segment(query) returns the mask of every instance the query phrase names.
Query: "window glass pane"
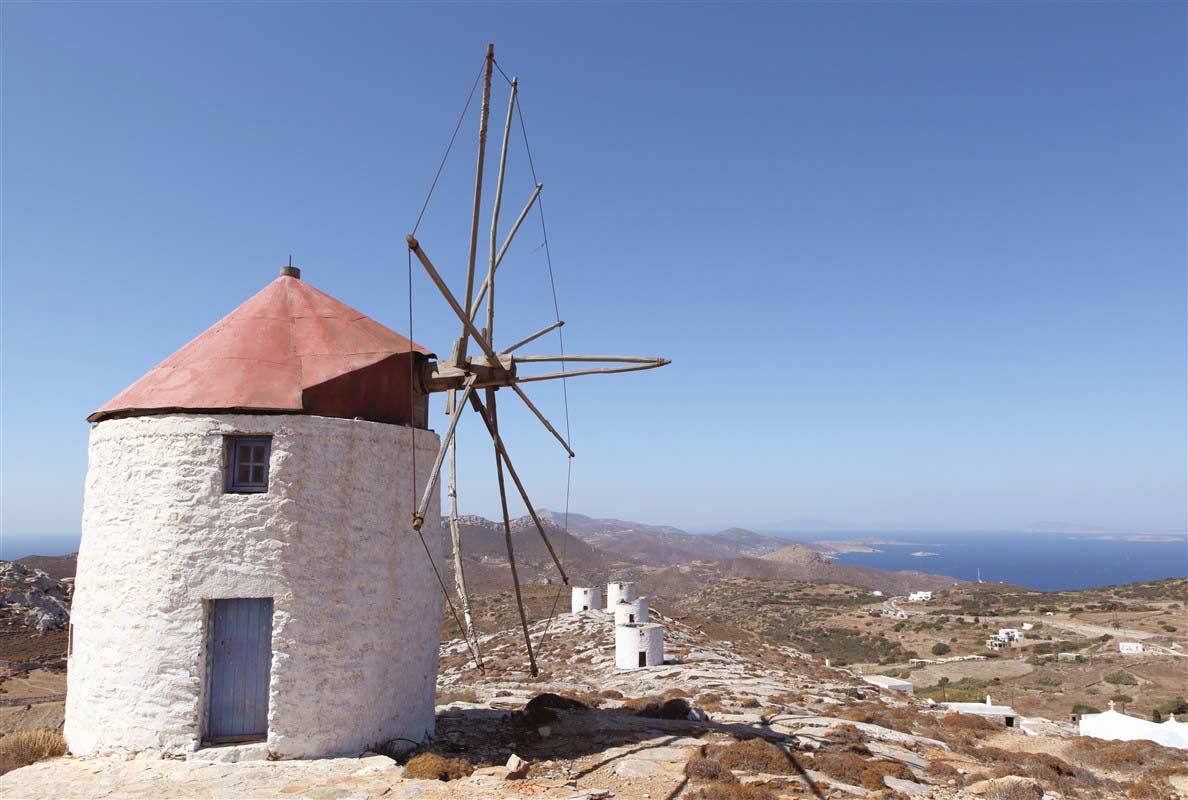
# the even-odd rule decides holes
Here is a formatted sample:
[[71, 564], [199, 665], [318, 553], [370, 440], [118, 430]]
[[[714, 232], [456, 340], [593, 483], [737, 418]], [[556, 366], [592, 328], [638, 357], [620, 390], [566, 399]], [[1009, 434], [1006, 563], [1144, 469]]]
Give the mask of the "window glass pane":
[[251, 479], [252, 483], [262, 485], [265, 481], [264, 472], [264, 468], [262, 465], [252, 466], [251, 473]]
[[265, 459], [264, 451], [265, 449], [263, 445], [255, 445], [251, 447], [251, 461], [254, 463], [263, 463]]
[[236, 483], [243, 484], [250, 482], [250, 465], [241, 462], [238, 466], [236, 477]]

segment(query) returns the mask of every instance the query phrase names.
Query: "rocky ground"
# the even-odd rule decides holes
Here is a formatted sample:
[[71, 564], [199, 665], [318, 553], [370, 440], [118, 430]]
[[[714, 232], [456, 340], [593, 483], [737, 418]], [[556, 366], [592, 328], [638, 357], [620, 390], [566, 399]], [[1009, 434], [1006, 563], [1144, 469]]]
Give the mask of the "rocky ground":
[[41, 570], [30, 567], [20, 562], [0, 561], [0, 625], [25, 627], [41, 633], [62, 628], [69, 622], [69, 582], [57, 580]]
[[61, 758], [19, 769], [0, 778], [5, 798], [281, 798], [568, 798], [729, 799], [820, 798], [1044, 798], [1188, 797], [1188, 768], [1181, 753], [1158, 748], [1090, 750], [1059, 734], [1034, 737], [977, 720], [943, 716], [903, 695], [884, 697], [843, 670], [830, 669], [791, 648], [722, 642], [666, 617], [666, 665], [621, 673], [613, 668], [613, 622], [599, 611], [541, 620], [530, 628], [542, 674], [528, 674], [521, 631], [514, 628], [482, 638], [483, 672], [476, 670], [461, 640], [443, 645], [436, 735], [420, 749], [451, 761], [457, 778], [447, 781], [419, 777], [421, 760], [408, 753], [301, 762], [214, 763], [210, 761], [142, 759], [125, 761]]

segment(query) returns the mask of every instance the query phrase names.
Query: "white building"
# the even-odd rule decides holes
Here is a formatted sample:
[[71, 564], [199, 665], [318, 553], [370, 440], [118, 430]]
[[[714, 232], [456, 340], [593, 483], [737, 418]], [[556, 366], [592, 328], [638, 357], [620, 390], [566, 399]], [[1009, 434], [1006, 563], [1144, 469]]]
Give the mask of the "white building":
[[639, 597], [632, 601], [621, 601], [617, 603], [613, 610], [616, 626], [622, 625], [641, 624], [649, 621], [649, 605], [646, 597]]
[[649, 622], [648, 624], [618, 625], [615, 629], [615, 656], [617, 669], [627, 670], [664, 665], [663, 645], [663, 626]]
[[[426, 397], [410, 391], [408, 374], [432, 354], [308, 285], [291, 269], [93, 414], [72, 624], [64, 734], [74, 755], [119, 754], [184, 755], [216, 744], [237, 743], [232, 758], [307, 757], [352, 754], [398, 737], [416, 742], [432, 732], [442, 597], [420, 540], [410, 527], [414, 506], [439, 446], [438, 436], [426, 428]], [[434, 559], [442, 550], [441, 521], [434, 510], [424, 529]], [[421, 467], [413, 478], [413, 448]]]
[[1136, 642], [1119, 642], [1119, 652], [1125, 654], [1141, 654], [1144, 650], [1143, 644]]
[[1018, 714], [1012, 707], [993, 704], [991, 696], [987, 695], [984, 703], [968, 702], [941, 703], [949, 712], [975, 715], [988, 718], [1000, 722], [1007, 727], [1014, 727]]
[[1005, 629], [999, 629], [996, 635], [997, 638], [1004, 641], [1009, 642], [1021, 641], [1024, 637], [1021, 631], [1017, 629], [1003, 628]]
[[883, 597], [884, 593], [883, 592], [878, 590], [875, 590], [871, 592], [872, 596], [879, 597]]
[[591, 610], [599, 610], [602, 608], [601, 601], [601, 590], [597, 587], [573, 587], [571, 594], [571, 611], [575, 614]]
[[908, 598], [909, 602], [927, 602], [933, 600], [933, 593], [930, 591], [916, 591], [910, 593]]
[[883, 675], [869, 675], [863, 677], [863, 681], [880, 688], [880, 690], [896, 691], [908, 694], [914, 694], [914, 689], [913, 685], [910, 681]]
[[607, 610], [612, 613], [620, 601], [625, 601], [630, 602], [636, 600], [637, 596], [637, 588], [635, 584], [631, 582], [615, 582], [607, 584], [606, 605]]
[[1082, 714], [1078, 724], [1078, 734], [1100, 739], [1128, 741], [1137, 740], [1146, 740], [1158, 743], [1168, 747], [1188, 749], [1188, 725], [1175, 721], [1173, 716], [1163, 723], [1157, 723], [1123, 714], [1115, 710], [1113, 701], [1110, 701], [1108, 710], [1098, 714]]
[[1007, 640], [996, 637], [985, 640], [985, 646], [989, 649], [996, 650], [1009, 648], [1011, 644], [1010, 640]]
[[1025, 622], [1021, 624], [1021, 629], [1024, 631], [1030, 631], [1034, 628], [1034, 624], [1029, 622]]

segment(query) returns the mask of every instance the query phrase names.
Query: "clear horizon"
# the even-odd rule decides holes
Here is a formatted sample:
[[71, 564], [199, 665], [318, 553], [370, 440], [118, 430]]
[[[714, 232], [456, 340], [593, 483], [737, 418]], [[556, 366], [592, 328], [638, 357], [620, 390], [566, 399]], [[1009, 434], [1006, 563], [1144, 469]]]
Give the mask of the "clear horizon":
[[[0, 244], [0, 470], [0, 550], [25, 537], [61, 538], [79, 527], [87, 453], [87, 415], [265, 285], [291, 253], [309, 282], [395, 330], [409, 333], [404, 237], [415, 218], [489, 40], [502, 67], [517, 77], [546, 208], [567, 351], [667, 356], [673, 364], [650, 372], [569, 382], [574, 450], [571, 508], [691, 530], [777, 530], [796, 520], [835, 520], [856, 530], [1021, 530], [1047, 519], [1120, 531], [1188, 530], [1188, 50], [1184, 4], [1107, 5], [466, 6], [375, 4], [8, 4], [0, 5]], [[472, 108], [419, 235], [459, 285], [466, 247], [476, 125]], [[538, 228], [524, 229], [501, 272], [499, 327], [506, 344], [554, 319]], [[530, 414], [509, 402], [501, 428], [536, 504], [565, 508], [565, 456]], [[494, 518], [498, 503], [489, 442], [472, 419], [460, 429], [461, 510]], [[447, 353], [457, 324], [424, 275], [414, 273], [415, 340]], [[532, 183], [516, 131], [504, 207], [519, 207]], [[556, 424], [564, 423], [560, 386], [529, 385], [529, 394]], [[431, 425], [442, 430], [441, 398], [433, 399]]]

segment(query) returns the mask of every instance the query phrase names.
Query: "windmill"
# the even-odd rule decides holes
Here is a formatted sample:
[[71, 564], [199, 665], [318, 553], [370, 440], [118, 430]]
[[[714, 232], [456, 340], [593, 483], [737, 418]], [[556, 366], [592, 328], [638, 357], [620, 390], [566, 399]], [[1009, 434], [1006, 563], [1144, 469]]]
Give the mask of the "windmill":
[[[420, 533], [445, 461], [449, 462], [450, 529], [456, 587], [465, 617], [464, 635], [479, 665], [478, 644], [464, 579], [456, 486], [456, 433], [459, 420], [468, 405], [481, 417], [493, 445], [506, 548], [532, 676], [538, 673], [517, 573], [511, 531], [505, 475], [509, 475], [565, 586], [569, 580], [499, 433], [497, 390], [509, 387], [572, 458], [574, 454], [569, 444], [533, 402], [520, 385], [585, 375], [618, 373], [650, 369], [669, 364], [667, 359], [629, 356], [589, 355], [518, 355], [516, 351], [565, 324], [561, 319], [497, 351], [494, 332], [496, 274], [515, 235], [539, 199], [543, 186], [534, 179], [535, 187], [501, 244], [497, 247], [509, 142], [513, 120], [518, 111], [518, 79], [508, 79], [510, 89], [489, 228], [489, 249], [485, 276], [476, 289], [476, 270], [492, 80], [495, 67], [494, 45], [489, 43], [481, 72], [483, 81], [476, 169], [465, 288], [460, 300], [436, 268], [413, 232], [406, 237], [410, 256], [417, 259], [459, 321], [462, 329], [447, 361], [423, 363], [418, 379], [425, 393], [445, 393], [445, 409], [450, 419], [411, 524]], [[561, 362], [561, 371], [527, 375], [519, 374], [520, 365]], [[567, 371], [566, 362], [611, 364]], [[483, 324], [479, 327], [480, 312], [484, 311]]]

